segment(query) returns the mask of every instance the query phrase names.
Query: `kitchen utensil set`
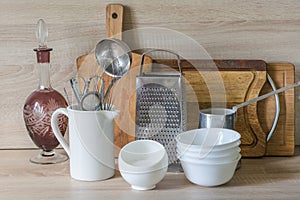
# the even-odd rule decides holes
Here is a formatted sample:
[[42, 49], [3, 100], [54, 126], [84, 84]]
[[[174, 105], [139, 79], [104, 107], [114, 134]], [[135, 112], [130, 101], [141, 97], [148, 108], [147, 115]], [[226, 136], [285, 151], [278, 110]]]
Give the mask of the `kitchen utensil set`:
[[[96, 46], [95, 53], [96, 59], [98, 64], [101, 69], [101, 75], [98, 75], [98, 69], [95, 74], [90, 76], [85, 79], [81, 77], [69, 79], [76, 99], [82, 110], [90, 111], [97, 110], [111, 110], [112, 106], [112, 93], [111, 91], [116, 81], [128, 72], [130, 67], [131, 61], [131, 51], [129, 47], [125, 43], [120, 40], [116, 39], [102, 39]], [[112, 78], [105, 91], [105, 88], [104, 73], [105, 73], [112, 77]], [[81, 79], [84, 82], [83, 91], [80, 91], [79, 82]], [[92, 90], [89, 89], [92, 88]]]

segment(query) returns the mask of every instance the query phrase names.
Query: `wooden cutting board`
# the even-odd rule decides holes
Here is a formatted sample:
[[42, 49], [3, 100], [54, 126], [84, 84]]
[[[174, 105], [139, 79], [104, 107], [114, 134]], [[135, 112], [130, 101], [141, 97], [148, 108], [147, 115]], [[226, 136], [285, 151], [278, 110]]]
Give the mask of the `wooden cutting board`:
[[[194, 60], [189, 62], [185, 61], [181, 62], [182, 69], [185, 80], [187, 108], [187, 128], [190, 129], [197, 128], [199, 124], [199, 110], [211, 107], [223, 107], [231, 108], [235, 105], [254, 98], [258, 96], [266, 81], [266, 62], [259, 60], [218, 60], [212, 61]], [[241, 143], [241, 152], [244, 157], [259, 157], [265, 155], [266, 143], [266, 134], [263, 130], [258, 120], [256, 103], [255, 103], [238, 110], [236, 120], [235, 129], [242, 134]], [[164, 60], [157, 60], [154, 62], [170, 66], [175, 66], [176, 61]]]
[[[272, 90], [268, 81], [266, 81], [266, 72], [271, 76], [277, 88], [283, 87], [290, 84], [294, 83], [294, 66], [289, 63], [264, 63], [264, 61], [246, 60], [225, 60], [205, 61], [200, 60], [189, 63], [183, 60], [182, 65], [184, 76], [191, 87], [187, 89], [188, 124], [188, 129], [198, 128], [199, 118], [198, 114], [195, 110], [211, 107], [211, 99], [210, 94], [202, 75], [197, 70], [201, 70], [205, 76], [216, 77], [222, 76], [226, 92], [227, 109], [235, 105], [264, 94]], [[243, 157], [258, 157], [266, 155], [271, 156], [288, 156], [293, 155], [294, 151], [294, 91], [291, 89], [279, 95], [281, 109], [278, 124], [269, 143], [265, 142], [273, 122], [275, 111], [275, 98], [271, 97], [238, 110], [236, 125], [235, 129], [241, 133], [242, 137], [242, 143], [241, 148]], [[176, 66], [176, 61], [157, 60], [153, 62], [163, 63], [170, 66]], [[216, 90], [217, 94], [223, 92]], [[216, 65], [218, 70], [216, 73]]]
[[[280, 108], [280, 113], [278, 123], [274, 132], [266, 147], [266, 156], [289, 156], [294, 155], [295, 139], [294, 135], [295, 133], [295, 121], [294, 94], [294, 88], [279, 94]], [[295, 74], [294, 65], [290, 63], [267, 63], [267, 71], [273, 80], [277, 88], [281, 88], [294, 83], [294, 76]], [[275, 113], [275, 100], [273, 96], [269, 98], [258, 102], [258, 114], [260, 123], [262, 127], [265, 132], [269, 132], [272, 125]], [[270, 84], [266, 83], [263, 88], [260, 95], [264, 94], [271, 91]]]

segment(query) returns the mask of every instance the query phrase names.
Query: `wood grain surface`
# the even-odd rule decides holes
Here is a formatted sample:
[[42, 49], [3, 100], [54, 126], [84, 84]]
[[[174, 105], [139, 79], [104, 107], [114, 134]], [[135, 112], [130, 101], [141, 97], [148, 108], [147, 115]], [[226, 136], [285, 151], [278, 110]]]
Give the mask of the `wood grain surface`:
[[[216, 108], [231, 108], [236, 105], [259, 96], [259, 94], [266, 81], [266, 62], [259, 60], [213, 60], [209, 61], [203, 60], [190, 60], [188, 61], [182, 61], [181, 64], [185, 81], [186, 92], [187, 110], [187, 125], [188, 129], [198, 128], [199, 120], [200, 110], [213, 107]], [[236, 116], [235, 128], [241, 135], [241, 152], [244, 157], [256, 157], [265, 155], [266, 143], [266, 134], [263, 130], [258, 120], [258, 113], [257, 104], [255, 103], [246, 107], [239, 109]], [[157, 63], [176, 68], [176, 61], [164, 60], [154, 60]]]
[[117, 39], [122, 40], [123, 24], [123, 17], [124, 9], [123, 5], [119, 4], [108, 4], [106, 7], [106, 37], [108, 38], [112, 37]]
[[[294, 89], [291, 89], [279, 94], [280, 108], [280, 113], [277, 125], [275, 130], [270, 140], [267, 144], [266, 149], [266, 155], [271, 156], [290, 156], [294, 154], [295, 138], [295, 107], [294, 103], [295, 99], [295, 93]], [[271, 77], [275, 84], [276, 88], [280, 88], [294, 83], [294, 65], [290, 63], [267, 63], [267, 72]], [[260, 124], [263, 128], [264, 132], [268, 133], [270, 130], [274, 120], [276, 107], [274, 97], [260, 101], [257, 105], [258, 109], [258, 115]], [[263, 88], [260, 94], [261, 95], [266, 93], [272, 91], [270, 87], [269, 83], [266, 83]]]
[[25, 200], [52, 199], [73, 199], [71, 200], [87, 199], [91, 200], [96, 199], [142, 199], [146, 200], [161, 199], [221, 199], [230, 199], [234, 200], [247, 199], [276, 200], [290, 200], [298, 199], [300, 194], [299, 187], [300, 181], [300, 161], [299, 152], [293, 157], [270, 157], [258, 159], [242, 159], [242, 164], [241, 169], [237, 170], [232, 180], [228, 183], [221, 186], [208, 188], [195, 185], [188, 181], [185, 177], [183, 173], [168, 173], [154, 190], [144, 191], [136, 191], [131, 189], [129, 184], [121, 177], [117, 170], [115, 176], [107, 180], [90, 182], [81, 181], [77, 181], [71, 178], [69, 174], [69, 161], [60, 164], [52, 165], [37, 165], [29, 162], [29, 157], [38, 153], [36, 150], [1, 150], [0, 153], [1, 160], [0, 165], [0, 189], [1, 199], [21, 199]]
[[[154, 47], [167, 47], [176, 51], [181, 51], [195, 58], [195, 52], [186, 41], [186, 37], [205, 49], [210, 58], [217, 59], [261, 59], [267, 62], [289, 62], [295, 64], [295, 81], [300, 78], [300, 11], [300, 2], [296, 0], [283, 1], [279, 0], [258, 0], [250, 1], [220, 0], [216, 1], [206, 0], [177, 0], [173, 1], [165, 0], [142, 1], [126, 0], [92, 0], [88, 1], [76, 0], [53, 1], [41, 0], [37, 1], [17, 0], [13, 1], [3, 0], [0, 4], [1, 11], [0, 16], [0, 84], [1, 88], [0, 115], [1, 124], [0, 149], [21, 148], [35, 148], [27, 133], [22, 118], [22, 108], [26, 98], [37, 86], [37, 70], [34, 65], [35, 61], [35, 55], [32, 49], [37, 47], [35, 36], [35, 26], [39, 18], [43, 18], [48, 25], [49, 31], [48, 46], [54, 49], [51, 59], [52, 63], [51, 79], [53, 87], [62, 92], [66, 80], [76, 73], [76, 58], [80, 56], [91, 52], [99, 41], [106, 36], [106, 7], [108, 3], [120, 3], [124, 5], [124, 31], [140, 28], [164, 28], [183, 35], [185, 38], [171, 39], [164, 34], [159, 37], [154, 37], [150, 34], [138, 34], [132, 35], [134, 48], [142, 47], [150, 44]], [[299, 127], [300, 99], [295, 98], [296, 139], [300, 142]], [[300, 89], [296, 88], [296, 97], [298, 96]]]
[[[255, 61], [237, 60], [227, 60], [201, 61], [182, 61], [182, 69], [187, 82], [191, 87], [187, 89], [188, 113], [188, 128], [190, 129], [198, 127], [199, 113], [194, 111], [205, 108], [212, 107], [212, 98], [207, 84], [209, 79], [204, 80], [204, 75], [210, 75], [202, 71], [216, 71], [220, 72], [225, 86], [226, 94], [220, 89], [214, 92], [217, 94], [226, 95], [226, 104], [220, 105], [229, 108], [235, 105], [266, 93], [272, 91], [270, 84], [266, 79], [266, 73], [260, 73], [260, 71], [266, 71], [271, 77], [277, 89], [294, 83], [294, 65], [290, 63], [267, 63]], [[268, 98], [238, 110], [237, 119], [235, 129], [242, 134], [242, 152], [243, 156], [290, 156], [294, 154], [295, 136], [294, 89], [292, 89], [279, 94], [280, 108], [280, 115], [275, 129], [270, 141], [266, 142], [266, 138], [273, 124], [276, 109], [274, 97]], [[176, 60], [154, 60], [154, 62], [163, 63], [166, 65], [176, 67]], [[258, 85], [251, 95], [247, 94], [248, 90], [254, 90], [251, 85], [255, 84], [255, 79], [261, 79]], [[213, 82], [217, 83], [218, 76], [216, 72], [213, 76]], [[253, 72], [255, 69], [263, 78]], [[197, 95], [195, 99], [193, 95]], [[220, 85], [215, 88], [220, 88]], [[196, 101], [196, 104], [191, 103]], [[200, 72], [194, 71], [199, 70]]]

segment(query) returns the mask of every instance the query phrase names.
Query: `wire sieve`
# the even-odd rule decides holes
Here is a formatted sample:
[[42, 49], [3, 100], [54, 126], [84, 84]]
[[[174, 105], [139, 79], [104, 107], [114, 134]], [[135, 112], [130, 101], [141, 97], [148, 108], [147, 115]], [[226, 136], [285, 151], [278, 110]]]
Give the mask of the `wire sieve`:
[[[182, 75], [179, 55], [169, 50], [158, 49], [154, 49], [142, 54], [140, 68], [140, 74], [136, 78], [136, 123], [135, 136], [137, 140], [144, 139], [149, 139], [154, 140], [162, 144], [166, 149], [169, 160], [169, 164], [178, 163], [178, 159], [176, 155], [176, 142], [175, 137], [181, 132], [182, 132], [185, 126], [185, 108], [183, 108], [183, 98]], [[176, 55], [179, 72], [143, 72], [143, 64], [144, 56], [155, 51], [164, 51]]]

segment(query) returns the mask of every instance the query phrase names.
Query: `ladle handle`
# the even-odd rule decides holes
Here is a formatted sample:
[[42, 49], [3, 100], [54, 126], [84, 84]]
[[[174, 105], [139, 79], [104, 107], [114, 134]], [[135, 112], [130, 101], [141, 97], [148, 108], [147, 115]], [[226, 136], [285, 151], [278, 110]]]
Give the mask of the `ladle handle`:
[[242, 103], [237, 105], [232, 108], [235, 111], [240, 108], [256, 102], [262, 100], [271, 96], [275, 94], [277, 94], [285, 91], [289, 89], [291, 89], [300, 85], [300, 81], [295, 83], [291, 85], [289, 85], [287, 86], [276, 90], [271, 92], [258, 97]]

